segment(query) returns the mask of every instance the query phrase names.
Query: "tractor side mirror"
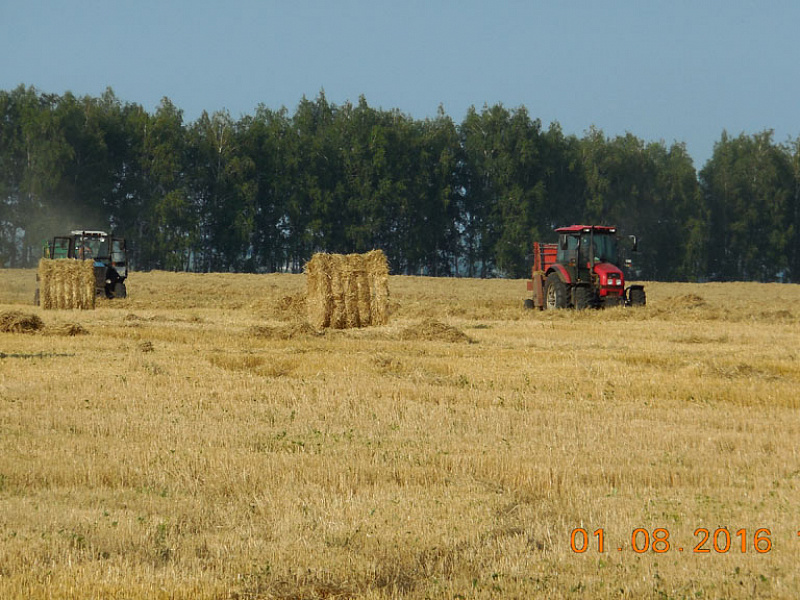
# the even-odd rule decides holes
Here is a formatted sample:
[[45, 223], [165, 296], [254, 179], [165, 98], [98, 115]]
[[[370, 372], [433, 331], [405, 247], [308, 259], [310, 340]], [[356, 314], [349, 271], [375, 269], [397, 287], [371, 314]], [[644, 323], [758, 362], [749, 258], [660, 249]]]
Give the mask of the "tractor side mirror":
[[633, 235], [628, 236], [631, 241], [631, 251], [634, 252], [638, 252], [638, 241], [637, 236]]

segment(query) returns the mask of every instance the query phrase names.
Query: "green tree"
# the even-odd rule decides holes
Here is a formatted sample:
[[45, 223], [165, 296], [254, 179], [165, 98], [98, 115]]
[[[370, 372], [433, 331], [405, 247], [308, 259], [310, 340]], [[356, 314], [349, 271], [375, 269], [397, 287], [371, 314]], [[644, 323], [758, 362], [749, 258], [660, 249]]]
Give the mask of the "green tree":
[[217, 112], [210, 116], [205, 112], [190, 129], [191, 165], [191, 196], [195, 202], [195, 213], [201, 225], [201, 244], [198, 257], [203, 270], [244, 270], [252, 249], [255, 238], [255, 222], [257, 185], [253, 159], [240, 148], [241, 131], [248, 123], [234, 123], [228, 112]]
[[134, 113], [132, 117], [137, 126], [142, 128], [143, 139], [140, 147], [142, 154], [138, 159], [141, 169], [141, 195], [137, 203], [140, 208], [140, 215], [136, 222], [135, 243], [133, 247], [137, 264], [146, 269], [153, 268], [178, 269], [186, 268], [189, 262], [190, 237], [196, 223], [196, 215], [192, 208], [190, 192], [186, 179], [187, 148], [186, 131], [183, 125], [183, 113], [167, 98], [163, 98], [153, 116]]
[[18, 225], [17, 207], [19, 203], [21, 183], [24, 166], [24, 162], [21, 150], [21, 122], [18, 97], [25, 93], [25, 88], [21, 87], [11, 92], [0, 91], [0, 266], [8, 265], [13, 267], [18, 265], [21, 258], [17, 247]]
[[668, 149], [662, 144], [650, 144], [647, 151], [654, 164], [656, 174], [653, 204], [644, 222], [640, 224], [645, 235], [643, 253], [647, 257], [648, 277], [658, 280], [681, 279], [696, 279], [705, 272], [705, 246], [707, 234], [706, 222], [707, 216], [692, 160], [683, 144], [675, 144]]
[[699, 194], [694, 166], [683, 144], [675, 144], [668, 149], [663, 142], [648, 144], [629, 133], [608, 140], [600, 130], [592, 128], [581, 141], [581, 159], [585, 181], [585, 207], [583, 220], [594, 224], [617, 225], [624, 234], [637, 234], [642, 242], [642, 253], [636, 259], [637, 268], [645, 277], [659, 279], [696, 277], [703, 268], [706, 230], [703, 198]]
[[586, 181], [583, 172], [581, 158], [581, 142], [575, 135], [565, 136], [559, 123], [552, 123], [543, 135], [544, 143], [541, 154], [544, 171], [544, 184], [547, 192], [546, 211], [538, 228], [539, 235], [546, 236], [547, 229], [553, 229], [557, 227], [582, 222], [586, 219], [584, 205]]
[[77, 98], [69, 92], [61, 97], [55, 110], [65, 141], [71, 149], [71, 158], [65, 166], [61, 185], [62, 191], [60, 206], [62, 214], [69, 215], [69, 228], [106, 229], [110, 223], [103, 200], [113, 186], [114, 170], [110, 162], [110, 154], [106, 144], [105, 136], [106, 106], [100, 101], [89, 96]]
[[515, 276], [524, 276], [526, 271], [526, 256], [530, 253], [533, 242], [550, 229], [547, 190], [548, 170], [543, 161], [549, 143], [543, 135], [540, 122], [530, 118], [524, 107], [511, 112], [499, 104], [478, 113], [471, 107], [462, 126], [466, 166], [465, 183], [467, 198], [463, 205], [464, 230], [469, 275], [475, 274], [475, 262], [480, 261], [479, 275], [486, 276], [495, 268]]
[[424, 241], [423, 250], [425, 266], [428, 274], [436, 276], [444, 274], [448, 275], [457, 272], [460, 252], [459, 215], [458, 193], [461, 188], [461, 178], [460, 167], [463, 163], [463, 155], [460, 144], [460, 136], [454, 123], [440, 107], [437, 117], [423, 124], [422, 138], [423, 150], [420, 154], [420, 171], [422, 175], [424, 206], [422, 225], [417, 234]]
[[344, 245], [344, 220], [342, 199], [337, 194], [337, 184], [340, 172], [337, 163], [340, 156], [336, 139], [337, 133], [333, 127], [336, 107], [328, 103], [323, 91], [315, 102], [302, 98], [292, 119], [295, 151], [291, 157], [290, 170], [294, 184], [292, 192], [288, 199], [285, 223], [287, 234], [287, 246], [291, 270], [298, 271], [315, 250], [339, 251]]
[[791, 154], [787, 148], [774, 145], [771, 130], [749, 136], [744, 134], [732, 139], [725, 132], [715, 147], [712, 157], [700, 173], [701, 188], [709, 211], [709, 269], [713, 277], [724, 279], [752, 279], [764, 281], [773, 280], [782, 273], [788, 273], [791, 242], [795, 234], [792, 218], [792, 195], [794, 188], [794, 172]]
[[24, 234], [22, 240], [22, 266], [33, 266], [41, 253], [41, 243], [56, 229], [62, 227], [65, 219], [69, 221], [70, 215], [63, 210], [67, 194], [64, 185], [64, 174], [75, 153], [65, 138], [64, 131], [57, 110], [60, 98], [54, 95], [38, 95], [32, 87], [27, 90], [18, 89], [20, 128], [19, 149], [22, 159], [22, 170], [17, 202], [16, 222]]

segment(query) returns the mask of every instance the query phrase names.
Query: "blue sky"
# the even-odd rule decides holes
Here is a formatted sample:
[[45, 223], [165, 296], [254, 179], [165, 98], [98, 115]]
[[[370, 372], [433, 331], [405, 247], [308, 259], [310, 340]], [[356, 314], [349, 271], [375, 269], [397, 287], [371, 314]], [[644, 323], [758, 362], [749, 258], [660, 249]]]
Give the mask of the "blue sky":
[[184, 111], [185, 120], [193, 121], [204, 111], [228, 110], [234, 118], [253, 113], [259, 104], [293, 111], [303, 95], [314, 99], [323, 88], [331, 103], [355, 102], [363, 94], [371, 106], [399, 110], [419, 119], [434, 117], [440, 104], [457, 123], [463, 119], [469, 106], [500, 103], [511, 109], [523, 105], [546, 126], [556, 120], [567, 134], [581, 135], [593, 125], [612, 137], [629, 132], [648, 141], [685, 142], [699, 169], [704, 165], [724, 129], [733, 135], [774, 129], [776, 143], [800, 136], [800, 46], [796, 30], [800, 20], [800, 2], [785, 0], [759, 2], [742, 0], [604, 1], [494, 1], [272, 0], [0, 0], [0, 89], [10, 90], [24, 83], [44, 92], [99, 95], [110, 86], [121, 100], [141, 104], [151, 112], [165, 95]]

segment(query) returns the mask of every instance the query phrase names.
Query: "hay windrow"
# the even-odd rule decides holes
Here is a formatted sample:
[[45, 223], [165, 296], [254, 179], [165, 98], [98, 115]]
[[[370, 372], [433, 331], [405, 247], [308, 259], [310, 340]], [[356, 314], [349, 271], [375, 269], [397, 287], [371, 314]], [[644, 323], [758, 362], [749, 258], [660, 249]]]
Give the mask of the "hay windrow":
[[59, 324], [46, 327], [45, 332], [50, 335], [73, 337], [81, 335], [88, 335], [88, 330], [78, 323], [65, 323], [63, 324]]
[[668, 298], [664, 302], [664, 304], [672, 308], [683, 308], [692, 309], [706, 306], [706, 302], [704, 298], [696, 294], [691, 293], [680, 296]]
[[41, 330], [44, 326], [42, 319], [35, 314], [23, 313], [19, 311], [7, 311], [0, 314], [0, 332], [7, 333], [32, 333]]
[[92, 261], [85, 261], [69, 259], [41, 259], [39, 263], [39, 282], [41, 307], [46, 310], [61, 309], [76, 309], [87, 310], [94, 309], [96, 300], [95, 289], [95, 275]]
[[460, 330], [452, 326], [446, 324], [434, 319], [426, 319], [418, 323], [407, 327], [402, 330], [398, 336], [400, 340], [409, 341], [441, 341], [455, 343], [474, 343], [474, 340]]
[[327, 328], [344, 329], [386, 324], [388, 320], [388, 303], [389, 299], [388, 280], [389, 269], [385, 254], [380, 249], [364, 254], [351, 254], [347, 255], [318, 253], [306, 264], [307, 286], [306, 306], [309, 324], [319, 329]]
[[295, 323], [291, 324], [273, 327], [265, 326], [254, 326], [248, 329], [248, 335], [258, 338], [270, 340], [286, 340], [319, 337], [322, 333], [307, 323]]

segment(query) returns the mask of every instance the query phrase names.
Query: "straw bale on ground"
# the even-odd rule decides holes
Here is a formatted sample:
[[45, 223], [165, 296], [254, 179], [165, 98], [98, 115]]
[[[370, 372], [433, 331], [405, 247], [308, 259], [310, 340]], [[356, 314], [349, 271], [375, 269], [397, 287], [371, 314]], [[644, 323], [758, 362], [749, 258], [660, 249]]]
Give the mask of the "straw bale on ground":
[[371, 323], [377, 325], [382, 325], [388, 323], [388, 310], [389, 296], [388, 279], [389, 273], [388, 262], [384, 253], [380, 250], [373, 250], [365, 255], [365, 262], [366, 270], [369, 275], [371, 318]]
[[306, 301], [309, 323], [318, 329], [327, 328], [343, 329], [385, 324], [388, 320], [388, 264], [385, 254], [380, 250], [375, 250], [365, 254], [351, 254], [347, 255], [316, 253], [306, 265], [307, 285], [307, 294]]
[[68, 259], [41, 259], [39, 265], [40, 304], [43, 309], [79, 309], [86, 310], [95, 308], [95, 275], [92, 261], [87, 261]]
[[347, 308], [345, 302], [345, 282], [348, 275], [348, 261], [346, 256], [339, 254], [331, 254], [331, 261], [332, 303], [332, 312], [330, 322], [330, 327], [337, 329], [343, 329], [347, 328]]
[[307, 285], [306, 305], [309, 323], [318, 328], [329, 327], [333, 308], [333, 301], [331, 267], [331, 259], [330, 254], [316, 253], [306, 265]]

